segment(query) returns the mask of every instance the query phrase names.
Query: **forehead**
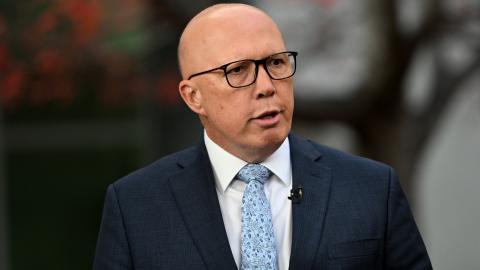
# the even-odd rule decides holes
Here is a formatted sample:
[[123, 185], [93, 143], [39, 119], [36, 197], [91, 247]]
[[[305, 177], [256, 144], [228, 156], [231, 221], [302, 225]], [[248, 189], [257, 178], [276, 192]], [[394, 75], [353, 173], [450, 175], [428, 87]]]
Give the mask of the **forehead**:
[[261, 11], [253, 9], [235, 9], [234, 8], [220, 11], [201, 18], [191, 30], [191, 37], [189, 45], [190, 59], [203, 68], [210, 67], [242, 59], [256, 59], [285, 50], [285, 47], [282, 36], [276, 25], [270, 17]]

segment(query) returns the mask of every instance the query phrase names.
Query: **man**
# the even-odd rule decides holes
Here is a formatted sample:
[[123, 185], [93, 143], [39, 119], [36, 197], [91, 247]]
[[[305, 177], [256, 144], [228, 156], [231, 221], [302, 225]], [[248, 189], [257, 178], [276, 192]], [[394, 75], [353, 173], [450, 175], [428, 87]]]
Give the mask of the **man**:
[[333, 150], [290, 134], [293, 110], [293, 76], [296, 65], [296, 53], [287, 50], [278, 27], [269, 16], [259, 9], [244, 4], [223, 4], [213, 6], [201, 12], [188, 23], [181, 37], [179, 47], [179, 61], [183, 79], [179, 84], [179, 92], [186, 104], [198, 115], [205, 130], [204, 140], [200, 145], [163, 158], [151, 165], [131, 174], [109, 186], [106, 199], [94, 264], [94, 270], [120, 269], [281, 269], [431, 269], [431, 264], [405, 198], [392, 169], [388, 166]]

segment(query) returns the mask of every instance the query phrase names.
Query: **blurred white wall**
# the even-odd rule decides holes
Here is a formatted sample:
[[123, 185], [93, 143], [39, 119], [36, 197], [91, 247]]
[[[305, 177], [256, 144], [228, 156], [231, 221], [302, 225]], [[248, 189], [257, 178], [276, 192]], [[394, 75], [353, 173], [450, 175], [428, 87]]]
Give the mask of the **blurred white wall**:
[[416, 217], [427, 245], [434, 269], [439, 270], [459, 269], [464, 270], [480, 270], [480, 73], [477, 69], [477, 73], [463, 86], [460, 93], [451, 101], [437, 130], [434, 134], [424, 154], [423, 161], [419, 166], [418, 183], [415, 196], [416, 200]]

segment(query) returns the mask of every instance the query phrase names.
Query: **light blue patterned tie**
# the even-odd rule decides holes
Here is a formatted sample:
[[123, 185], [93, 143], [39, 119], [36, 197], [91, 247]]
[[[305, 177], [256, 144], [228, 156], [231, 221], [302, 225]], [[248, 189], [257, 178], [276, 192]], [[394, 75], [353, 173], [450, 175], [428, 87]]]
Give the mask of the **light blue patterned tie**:
[[264, 270], [277, 270], [277, 259], [276, 244], [274, 234], [271, 209], [264, 191], [264, 184], [272, 173], [265, 167], [258, 164], [248, 164], [241, 169], [237, 175], [239, 179], [247, 183], [243, 196], [242, 203], [242, 232], [241, 239], [242, 243], [241, 266], [241, 270], [249, 270], [253, 269]]

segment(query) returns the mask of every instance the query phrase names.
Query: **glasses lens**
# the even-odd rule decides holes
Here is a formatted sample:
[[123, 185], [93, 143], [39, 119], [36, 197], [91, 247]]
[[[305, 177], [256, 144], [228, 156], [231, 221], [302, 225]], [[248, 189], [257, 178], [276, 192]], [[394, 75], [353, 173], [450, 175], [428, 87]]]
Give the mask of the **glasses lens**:
[[232, 87], [239, 87], [246, 86], [252, 84], [255, 80], [255, 61], [246, 60], [244, 61], [240, 61], [232, 63], [227, 66], [225, 70], [228, 82]]
[[287, 78], [293, 75], [295, 71], [295, 58], [293, 54], [288, 52], [284, 52], [286, 53], [281, 53], [273, 55], [268, 59], [267, 58], [266, 64], [268, 71], [273, 79], [282, 79]]

